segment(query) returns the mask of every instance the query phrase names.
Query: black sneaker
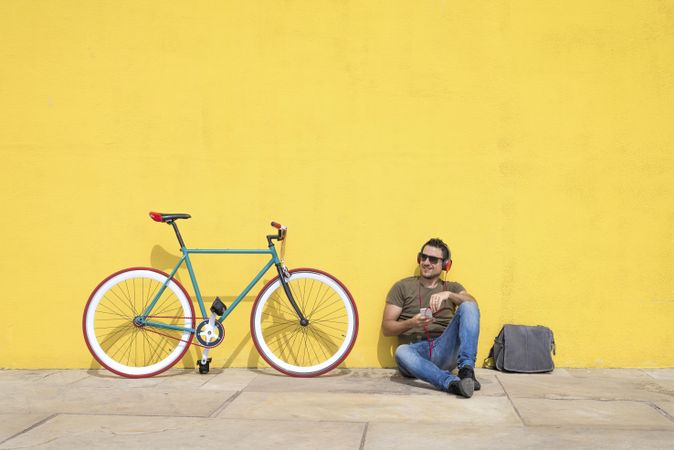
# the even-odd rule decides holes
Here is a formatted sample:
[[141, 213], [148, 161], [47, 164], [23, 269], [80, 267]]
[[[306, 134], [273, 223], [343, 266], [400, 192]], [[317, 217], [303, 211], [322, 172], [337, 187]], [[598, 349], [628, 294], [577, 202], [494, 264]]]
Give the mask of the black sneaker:
[[476, 380], [473, 368], [469, 366], [465, 366], [461, 368], [460, 368], [458, 373], [458, 377], [461, 379], [470, 378], [473, 380], [474, 384], [474, 390], [478, 392], [481, 388], [481, 387], [480, 383]]
[[449, 383], [448, 388], [448, 392], [453, 394], [462, 396], [466, 398], [472, 397], [474, 389], [474, 381], [470, 378], [466, 378], [464, 379], [456, 380]]

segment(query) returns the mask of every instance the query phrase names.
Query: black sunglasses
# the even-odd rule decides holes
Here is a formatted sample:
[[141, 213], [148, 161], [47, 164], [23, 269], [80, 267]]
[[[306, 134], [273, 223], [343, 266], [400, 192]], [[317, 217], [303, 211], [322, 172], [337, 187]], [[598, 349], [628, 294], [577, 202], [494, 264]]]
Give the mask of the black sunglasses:
[[428, 260], [430, 263], [434, 265], [443, 260], [443, 258], [441, 257], [437, 257], [428, 255], [420, 252], [418, 255], [419, 260], [422, 261]]

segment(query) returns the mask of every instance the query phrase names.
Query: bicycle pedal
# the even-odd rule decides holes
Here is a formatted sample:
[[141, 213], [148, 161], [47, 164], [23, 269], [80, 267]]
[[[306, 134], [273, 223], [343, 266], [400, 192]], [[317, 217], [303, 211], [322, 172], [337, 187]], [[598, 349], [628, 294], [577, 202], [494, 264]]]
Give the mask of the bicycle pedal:
[[213, 359], [209, 357], [206, 363], [202, 363], [200, 359], [197, 363], [199, 373], [202, 374], [208, 374], [210, 370], [210, 363]]
[[227, 307], [217, 296], [210, 309], [211, 313], [212, 312], [219, 316], [223, 315], [226, 310], [227, 310]]
[[205, 366], [209, 366], [212, 359], [210, 356], [208, 359], [207, 357], [207, 361], [204, 365], [201, 360], [200, 358], [197, 362], [197, 365], [200, 367]]

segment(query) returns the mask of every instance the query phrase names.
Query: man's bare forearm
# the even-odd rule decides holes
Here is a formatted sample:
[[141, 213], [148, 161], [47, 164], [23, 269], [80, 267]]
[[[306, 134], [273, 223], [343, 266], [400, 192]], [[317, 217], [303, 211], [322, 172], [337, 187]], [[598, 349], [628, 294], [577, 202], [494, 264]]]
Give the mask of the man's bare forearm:
[[472, 302], [477, 303], [476, 299], [471, 295], [467, 292], [457, 293], [449, 292], [448, 300], [455, 305], [459, 305], [464, 302]]
[[422, 327], [427, 325], [433, 320], [418, 314], [409, 319], [400, 321], [396, 320], [384, 320], [382, 323], [382, 331], [385, 336], [398, 336], [404, 332], [416, 327]]
[[414, 319], [408, 319], [403, 321], [391, 320], [383, 321], [382, 326], [383, 334], [386, 336], [397, 336], [406, 331], [414, 327]]

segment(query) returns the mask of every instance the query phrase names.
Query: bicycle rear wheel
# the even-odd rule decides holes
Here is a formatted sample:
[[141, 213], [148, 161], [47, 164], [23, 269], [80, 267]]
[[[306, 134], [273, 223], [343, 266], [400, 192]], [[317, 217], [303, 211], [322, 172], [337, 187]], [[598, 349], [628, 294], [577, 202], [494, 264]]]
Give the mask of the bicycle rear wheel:
[[264, 287], [256, 299], [251, 314], [251, 333], [257, 350], [267, 363], [281, 372], [292, 376], [303, 377], [317, 376], [326, 373], [336, 367], [347, 357], [355, 342], [358, 330], [358, 316], [355, 304], [349, 292], [337, 279], [326, 273], [313, 269], [295, 269], [290, 272], [289, 286], [296, 302], [309, 322], [303, 327], [288, 299], [279, 278], [275, 278]]
[[[104, 367], [114, 373], [131, 378], [151, 377], [168, 369], [180, 360], [189, 347], [193, 338], [192, 332], [139, 324], [133, 321], [143, 312], [169, 277], [166, 273], [150, 268], [132, 268], [120, 271], [105, 279], [92, 293], [85, 308], [83, 318], [83, 330], [86, 343], [94, 358]], [[146, 319], [159, 324], [194, 329], [195, 320], [193, 307], [188, 294], [177, 281], [171, 280]]]

